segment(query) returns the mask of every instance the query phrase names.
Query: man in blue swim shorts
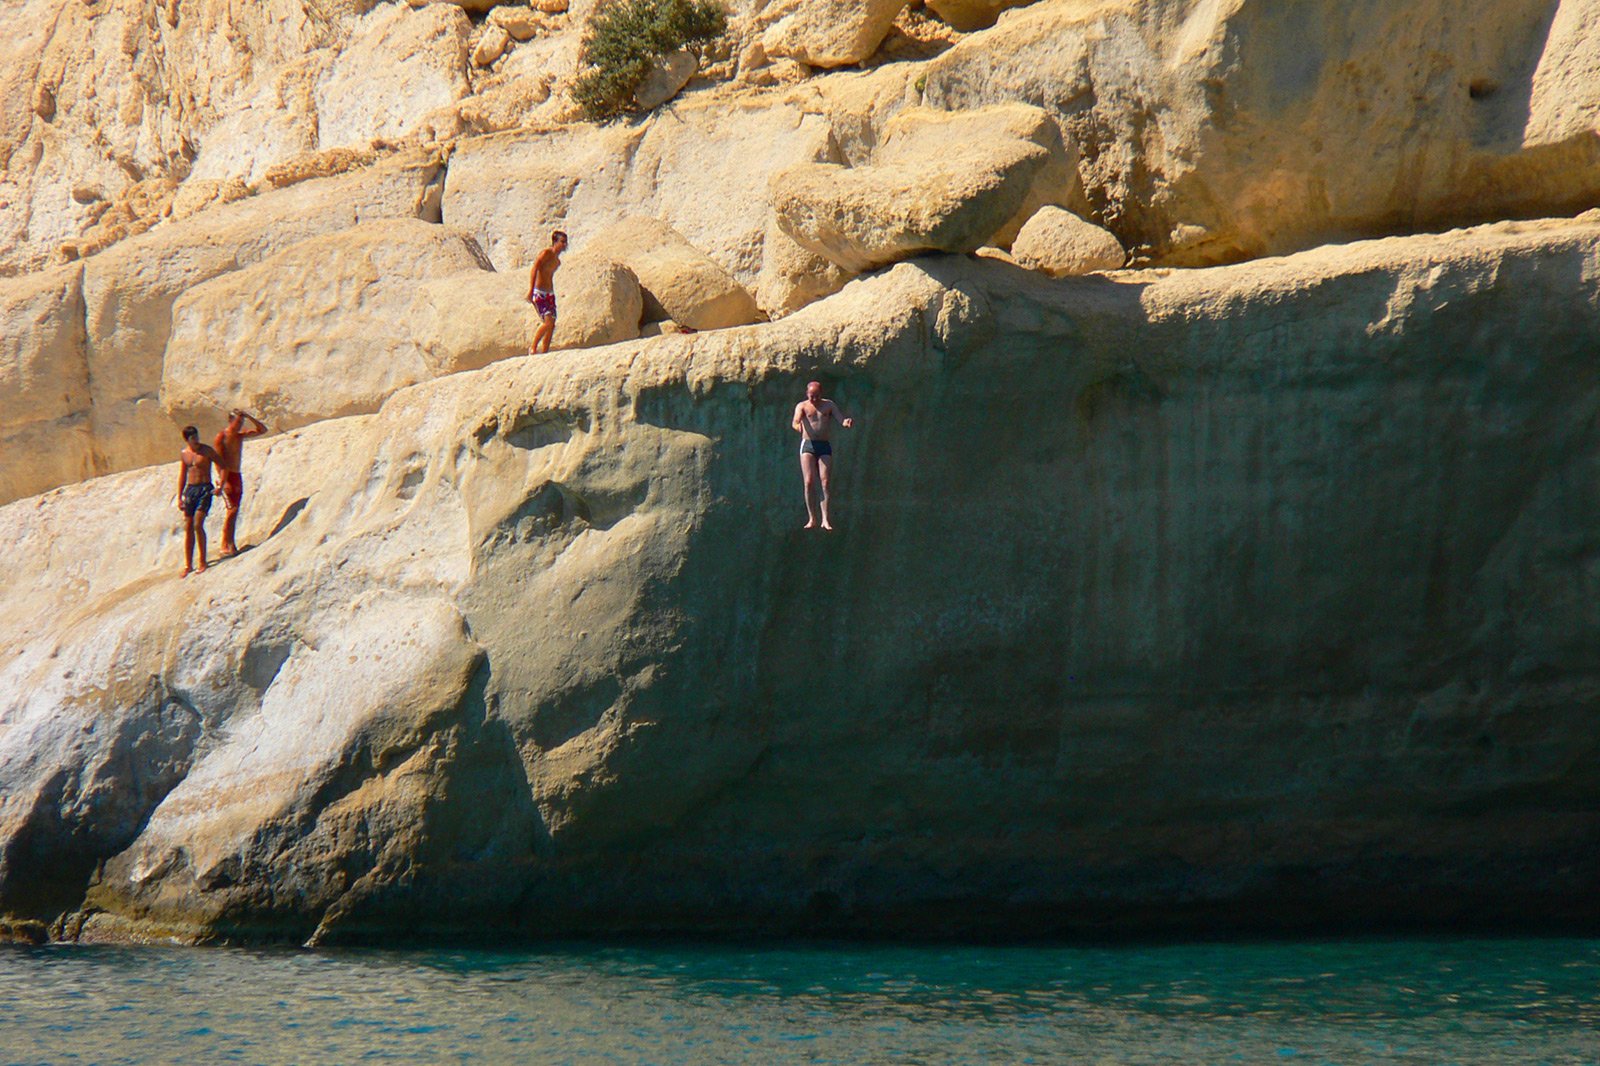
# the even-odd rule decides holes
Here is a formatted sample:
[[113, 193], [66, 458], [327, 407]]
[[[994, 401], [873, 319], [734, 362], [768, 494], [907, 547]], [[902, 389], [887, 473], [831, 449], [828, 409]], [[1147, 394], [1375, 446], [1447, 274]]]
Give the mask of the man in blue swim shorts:
[[[183, 429], [185, 446], [180, 455], [180, 466], [178, 483], [179, 509], [185, 519], [185, 566], [182, 576], [186, 577], [192, 572], [203, 573], [207, 568], [207, 547], [204, 526], [213, 498], [213, 464], [221, 465], [221, 457], [213, 448], [200, 442], [197, 427], [189, 426]], [[194, 568], [194, 550], [198, 542], [199, 566]]]
[[845, 416], [833, 401], [822, 397], [822, 384], [816, 380], [807, 384], [806, 398], [796, 406], [791, 427], [801, 433], [800, 458], [808, 520], [804, 529], [818, 528], [818, 514], [813, 502], [813, 488], [820, 483], [820, 529], [832, 531], [829, 511], [832, 452], [830, 437], [835, 423], [845, 428], [854, 428], [854, 419]]

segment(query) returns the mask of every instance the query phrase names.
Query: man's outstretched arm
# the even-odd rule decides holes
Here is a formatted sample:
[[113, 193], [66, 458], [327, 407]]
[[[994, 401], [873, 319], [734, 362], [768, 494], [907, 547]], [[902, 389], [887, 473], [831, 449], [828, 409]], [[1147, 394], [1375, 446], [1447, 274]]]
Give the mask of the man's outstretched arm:
[[249, 413], [241, 412], [244, 418], [253, 423], [253, 428], [246, 430], [241, 430], [239, 434], [242, 437], [254, 437], [267, 433], [267, 427], [258, 419]]

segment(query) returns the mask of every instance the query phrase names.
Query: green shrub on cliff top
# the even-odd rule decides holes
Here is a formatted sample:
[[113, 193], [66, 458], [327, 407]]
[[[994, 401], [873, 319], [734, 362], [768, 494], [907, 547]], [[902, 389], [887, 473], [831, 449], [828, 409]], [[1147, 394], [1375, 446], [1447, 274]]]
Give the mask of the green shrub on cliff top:
[[589, 68], [575, 81], [571, 95], [589, 119], [599, 122], [630, 109], [634, 93], [659, 59], [685, 46], [692, 47], [720, 36], [726, 30], [727, 12], [714, 0], [610, 0], [591, 17], [583, 42], [582, 63]]

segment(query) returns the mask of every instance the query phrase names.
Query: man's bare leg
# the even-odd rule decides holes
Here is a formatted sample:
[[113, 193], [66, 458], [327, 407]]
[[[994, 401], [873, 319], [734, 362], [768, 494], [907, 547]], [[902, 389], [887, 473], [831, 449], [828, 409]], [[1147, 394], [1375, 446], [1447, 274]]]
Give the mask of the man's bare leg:
[[197, 510], [190, 520], [194, 536], [194, 541], [198, 548], [199, 564], [195, 569], [195, 573], [204, 573], [207, 568], [207, 540], [204, 527], [205, 514]]
[[219, 556], [225, 558], [237, 554], [235, 540], [237, 516], [237, 508], [229, 508], [225, 511], [225, 515]]
[[800, 456], [806, 507], [808, 515], [808, 521], [803, 529], [812, 529], [817, 527], [818, 517], [813, 501], [813, 488], [816, 481], [818, 464], [816, 456], [810, 453], [803, 452]]
[[831, 456], [824, 456], [817, 459], [820, 476], [820, 495], [821, 529], [832, 531], [829, 513], [829, 502], [831, 467]]
[[194, 516], [185, 514], [185, 565], [182, 576], [187, 577], [193, 570], [193, 558], [195, 542]]
[[532, 353], [537, 354], [549, 352], [555, 326], [555, 319], [551, 317], [542, 318], [533, 340]]

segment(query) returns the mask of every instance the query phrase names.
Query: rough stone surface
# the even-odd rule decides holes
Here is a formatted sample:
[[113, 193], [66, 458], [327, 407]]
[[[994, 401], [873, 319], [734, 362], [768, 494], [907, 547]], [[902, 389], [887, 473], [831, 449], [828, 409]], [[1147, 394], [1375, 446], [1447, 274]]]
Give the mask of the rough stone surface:
[[638, 280], [628, 268], [598, 254], [574, 253], [566, 258], [557, 276], [558, 307], [557, 326], [553, 341], [554, 348], [581, 348], [610, 344], [637, 338], [644, 311], [644, 298]]
[[287, 429], [328, 418], [373, 411], [398, 388], [528, 351], [520, 330], [510, 331], [489, 351], [476, 344], [461, 350], [435, 334], [440, 316], [417, 313], [427, 283], [446, 301], [459, 280], [463, 298], [454, 308], [446, 302], [444, 318], [480, 319], [468, 295], [470, 276], [489, 268], [472, 238], [449, 228], [412, 219], [375, 221], [298, 243], [253, 265], [190, 288], [173, 304], [171, 337], [166, 350], [160, 392], [162, 407], [174, 425], [212, 421], [234, 406], [249, 409], [276, 429]]
[[992, 241], [1030, 202], [1038, 178], [1061, 152], [1054, 125], [1040, 110], [1021, 105], [1002, 105], [959, 115], [919, 110], [902, 111], [887, 124], [885, 137], [869, 164], [850, 168], [831, 163], [805, 164], [779, 173], [772, 179], [771, 196], [779, 225], [796, 243], [849, 271], [864, 271], [928, 251], [967, 252]]
[[780, 0], [764, 14], [775, 19], [761, 37], [761, 44], [767, 56], [791, 58], [815, 67], [831, 68], [856, 64], [870, 57], [884, 40], [907, 0]]
[[[1053, 281], [999, 262], [939, 257], [901, 265], [774, 324], [503, 363], [399, 391], [378, 414], [321, 423], [256, 447], [240, 557], [181, 582], [168, 464], [0, 507], [0, 648], [0, 910], [98, 939], [235, 937], [341, 942], [481, 931], [504, 936], [651, 930], [1026, 931], [1526, 919], [1594, 921], [1599, 860], [1600, 591], [1593, 587], [1600, 455], [1592, 340], [1600, 328], [1600, 223], [1521, 224], [1332, 248], [1236, 267]], [[839, 442], [839, 532], [825, 543], [795, 534], [794, 469], [783, 423], [805, 380], [821, 375], [861, 424]], [[952, 448], [928, 397], [958, 397], [985, 462]], [[795, 630], [835, 635], [800, 647]]]
[[745, 285], [754, 284], [762, 268], [764, 238], [772, 212], [766, 195], [769, 174], [797, 163], [836, 158], [828, 122], [800, 100], [700, 102], [685, 98], [643, 125], [567, 126], [548, 131], [508, 133], [464, 142], [451, 158], [442, 211], [451, 224], [473, 231], [498, 269], [524, 268], [548, 241], [551, 228], [568, 231], [574, 252], [587, 250], [593, 237], [623, 216], [646, 215], [665, 220]]
[[644, 314], [649, 320], [669, 319], [697, 330], [716, 329], [752, 323], [760, 317], [754, 298], [737, 280], [670, 226], [654, 218], [634, 217], [624, 219], [594, 237], [594, 247], [628, 268], [637, 279], [644, 295]]
[[473, 63], [480, 67], [489, 67], [504, 54], [510, 43], [510, 34], [498, 25], [491, 24], [484, 30], [472, 52]]
[[1001, 12], [1033, 2], [1033, 0], [927, 0], [927, 7], [940, 18], [957, 29], [966, 32], [982, 29], [993, 25]]
[[1513, 216], [1571, 213], [1600, 201], [1600, 36], [1578, 28], [1595, 22], [1596, 0], [1480, 0], [1467, 4], [1437, 0], [1397, 5], [1377, 0], [1314, 4], [1290, 18], [1271, 0], [1207, 3], [1044, 0], [1008, 14], [994, 29], [969, 37], [927, 65], [924, 100], [930, 106], [963, 109], [995, 102], [1027, 101], [1048, 110], [1083, 150], [1082, 176], [1095, 212], [1136, 256], [1177, 264], [1230, 261], [1378, 233], [1412, 231]]
[[367, 144], [375, 139], [397, 140], [414, 130], [422, 117], [466, 97], [469, 90], [467, 68], [470, 21], [460, 8], [452, 4], [431, 4], [417, 10], [395, 4], [380, 4], [362, 19], [351, 42], [316, 83], [319, 148]]
[[1011, 256], [1021, 265], [1057, 277], [1062, 277], [1120, 268], [1126, 263], [1126, 253], [1111, 233], [1061, 208], [1047, 206], [1032, 216], [1022, 227], [1011, 248]]
[[698, 58], [691, 52], [681, 49], [664, 57], [656, 63], [645, 79], [635, 91], [634, 102], [642, 110], [652, 110], [666, 103], [678, 94], [698, 70]]
[[[227, 204], [125, 241], [85, 261], [82, 286], [90, 403], [79, 411], [88, 420], [96, 474], [150, 463], [169, 453], [174, 427], [161, 409], [158, 398], [174, 300], [193, 285], [260, 260], [305, 238], [345, 229], [367, 218], [414, 217], [428, 209], [431, 189], [440, 176], [440, 164], [429, 156], [401, 158], [353, 175], [310, 181]], [[6, 450], [0, 460], [8, 467], [19, 456]]]
[[0, 503], [90, 477], [95, 472], [89, 422], [90, 389], [83, 321], [82, 266], [74, 265], [16, 279], [0, 279]]

